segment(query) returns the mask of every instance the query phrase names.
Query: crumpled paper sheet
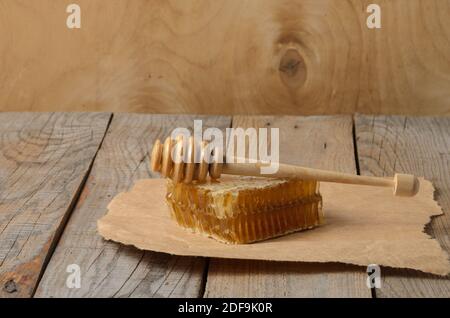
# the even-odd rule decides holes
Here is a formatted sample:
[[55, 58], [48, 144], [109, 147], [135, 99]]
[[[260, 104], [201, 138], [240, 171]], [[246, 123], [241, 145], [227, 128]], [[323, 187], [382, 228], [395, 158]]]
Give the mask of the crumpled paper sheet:
[[394, 197], [390, 189], [364, 186], [322, 183], [321, 188], [324, 204], [325, 224], [315, 229], [299, 232], [274, 239], [246, 245], [229, 245], [179, 227], [171, 217], [165, 201], [166, 181], [162, 179], [145, 179], [137, 182], [129, 192], [118, 194], [108, 206], [109, 212], [98, 221], [98, 231], [106, 239], [134, 246], [140, 249], [180, 255], [227, 258], [284, 261], [324, 262], [339, 262], [365, 266], [375, 264], [398, 268], [408, 268], [439, 275], [447, 275], [450, 271], [450, 266], [447, 253], [441, 248], [438, 242], [422, 231], [432, 215], [442, 215], [442, 210], [433, 199], [434, 188], [430, 182], [422, 179], [420, 193], [412, 198]]

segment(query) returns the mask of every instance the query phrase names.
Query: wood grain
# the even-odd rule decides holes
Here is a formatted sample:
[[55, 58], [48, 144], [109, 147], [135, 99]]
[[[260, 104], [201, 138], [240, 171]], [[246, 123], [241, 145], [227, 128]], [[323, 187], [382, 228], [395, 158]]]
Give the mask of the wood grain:
[[[295, 263], [211, 259], [208, 273], [205, 297], [371, 297], [371, 291], [365, 285], [366, 277], [365, 268], [340, 264]], [[291, 164], [295, 164], [325, 169], [333, 169], [344, 172], [356, 173], [354, 154], [351, 116], [296, 117], [290, 116], [234, 116], [233, 121], [233, 127], [264, 127], [280, 129], [280, 162]]]
[[0, 297], [27, 297], [31, 296], [59, 237], [72, 210], [106, 130], [111, 115], [106, 113], [59, 113], [55, 114], [45, 113], [0, 113]]
[[[148, 154], [156, 138], [166, 138], [175, 127], [192, 127], [194, 119], [202, 119], [204, 128], [211, 126], [225, 129], [231, 125], [231, 118], [225, 117], [146, 115], [128, 114], [115, 114], [108, 132], [96, 159], [91, 172], [71, 218], [39, 285], [36, 293], [36, 297], [198, 297], [203, 287], [202, 283], [205, 266], [205, 258], [178, 257], [160, 253], [141, 251], [135, 248], [103, 240], [97, 233], [96, 224], [97, 220], [106, 213], [106, 206], [116, 194], [128, 190], [137, 179], [155, 177], [150, 171]], [[65, 284], [68, 276], [66, 269], [69, 264], [79, 264], [81, 271], [81, 289], [68, 289]]]
[[97, 0], [76, 0], [82, 11], [82, 27], [78, 30], [66, 29], [66, 1], [40, 0], [10, 0], [0, 2], [0, 110], [45, 110], [50, 111], [71, 110], [90, 111], [95, 110], [170, 113], [247, 114], [331, 114], [355, 112], [401, 114], [450, 114], [450, 32], [446, 22], [450, 19], [450, 0], [378, 0], [382, 10], [382, 29], [370, 30], [366, 25], [368, 0], [337, 1], [333, 0], [173, 0], [169, 1], [149, 0], [119, 1]]
[[[358, 115], [355, 122], [358, 153], [361, 175], [390, 176], [396, 172], [413, 174], [424, 177], [433, 182], [436, 189], [435, 197], [442, 208], [445, 214], [434, 218], [426, 228], [426, 232], [437, 239], [443, 248], [449, 253], [450, 249], [449, 235], [450, 231], [450, 117], [416, 117], [394, 116], [370, 116]], [[409, 270], [398, 270], [382, 268], [382, 288], [376, 290], [377, 297], [450, 297], [450, 279], [433, 276]]]

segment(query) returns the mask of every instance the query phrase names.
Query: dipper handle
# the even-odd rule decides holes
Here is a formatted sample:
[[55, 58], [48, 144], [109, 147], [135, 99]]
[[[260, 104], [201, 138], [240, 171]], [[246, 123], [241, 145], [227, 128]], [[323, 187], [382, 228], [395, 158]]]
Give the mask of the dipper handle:
[[212, 179], [219, 179], [222, 173], [226, 174], [248, 176], [261, 176], [275, 178], [295, 178], [309, 180], [315, 180], [325, 182], [329, 182], [375, 186], [392, 188], [394, 195], [408, 197], [414, 196], [419, 190], [419, 182], [418, 178], [412, 175], [404, 174], [397, 174], [392, 178], [385, 178], [366, 176], [362, 176], [345, 173], [310, 168], [284, 164], [279, 164], [279, 168], [276, 173], [268, 175], [261, 175], [261, 167], [265, 164], [261, 163], [219, 163], [219, 151], [215, 152], [212, 163], [205, 158], [208, 156], [206, 148], [208, 144], [204, 141], [200, 144], [196, 145], [192, 136], [186, 145], [184, 145], [180, 136], [174, 143], [170, 137], [165, 140], [163, 145], [158, 139], [154, 145], [151, 156], [151, 169], [161, 173], [164, 177], [168, 177], [177, 182], [182, 182], [189, 183], [195, 180], [202, 182], [206, 180], [208, 173]]

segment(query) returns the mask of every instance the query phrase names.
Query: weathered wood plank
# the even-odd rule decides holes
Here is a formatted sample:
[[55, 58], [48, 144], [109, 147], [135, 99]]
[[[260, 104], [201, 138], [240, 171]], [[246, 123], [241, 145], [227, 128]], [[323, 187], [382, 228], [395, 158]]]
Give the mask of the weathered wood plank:
[[111, 115], [107, 113], [0, 113], [0, 297], [30, 297], [51, 254], [82, 187], [96, 153], [105, 134]]
[[[365, 268], [340, 264], [290, 263], [211, 259], [207, 279], [205, 296], [210, 297], [371, 297], [371, 291], [365, 285], [366, 277]], [[309, 166], [318, 168], [331, 169], [352, 173], [356, 173], [352, 131], [352, 116], [296, 117], [285, 116], [279, 117], [255, 117], [235, 116], [233, 120], [233, 127], [280, 127], [280, 162]]]
[[[80, 199], [66, 228], [36, 292], [36, 297], [185, 297], [198, 297], [201, 293], [206, 260], [202, 258], [178, 257], [160, 253], [144, 252], [132, 247], [104, 241], [97, 233], [96, 222], [106, 211], [107, 205], [117, 193], [128, 190], [137, 179], [154, 177], [150, 171], [148, 154], [156, 138], [166, 138], [175, 127], [192, 127], [194, 119], [202, 119], [204, 128], [208, 126], [223, 128], [230, 127], [231, 117], [180, 116], [121, 114], [115, 114], [103, 144], [99, 152]], [[70, 289], [65, 286], [68, 275], [66, 268], [71, 264], [78, 264], [81, 270], [81, 289]]]
[[[436, 188], [435, 196], [445, 214], [434, 218], [425, 231], [435, 237], [446, 251], [450, 252], [450, 241], [448, 235], [450, 231], [450, 117], [415, 117], [393, 116], [375, 116], [357, 115], [355, 122], [357, 145], [361, 175], [390, 176], [397, 172], [410, 173], [424, 177], [432, 182]], [[382, 288], [376, 290], [376, 297], [450, 297], [450, 279], [433, 276], [410, 270], [402, 270], [383, 268], [382, 273]]]

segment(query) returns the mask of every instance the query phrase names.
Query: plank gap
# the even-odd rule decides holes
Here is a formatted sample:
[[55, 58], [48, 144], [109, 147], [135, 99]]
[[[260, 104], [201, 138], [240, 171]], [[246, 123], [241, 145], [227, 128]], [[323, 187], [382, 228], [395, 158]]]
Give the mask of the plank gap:
[[[354, 153], [355, 163], [356, 173], [357, 175], [361, 175], [360, 170], [359, 160], [358, 149], [356, 131], [356, 124], [355, 115], [352, 115], [352, 133], [353, 141]], [[376, 295], [376, 290], [373, 286], [370, 290], [371, 294], [371, 298], [377, 298]], [[367, 275], [368, 276], [369, 276], [368, 272]]]
[[202, 280], [199, 293], [199, 298], [205, 298], [206, 287], [207, 283], [209, 268], [210, 262], [210, 258], [206, 258], [205, 261], [205, 268], [204, 268]]
[[111, 113], [105, 129], [104, 134], [95, 153], [83, 178], [68, 208], [66, 213], [63, 218], [56, 232], [47, 254], [43, 263], [42, 267], [35, 285], [31, 295], [33, 299], [37, 289], [44, 273], [59, 242], [66, 226], [76, 206], [90, 174], [96, 158], [101, 148], [104, 141], [113, 118], [113, 113]]
[[357, 142], [356, 129], [355, 119], [355, 115], [352, 115], [352, 134], [353, 140], [354, 156], [355, 160], [356, 174], [359, 175], [360, 175], [360, 170], [359, 159]]

